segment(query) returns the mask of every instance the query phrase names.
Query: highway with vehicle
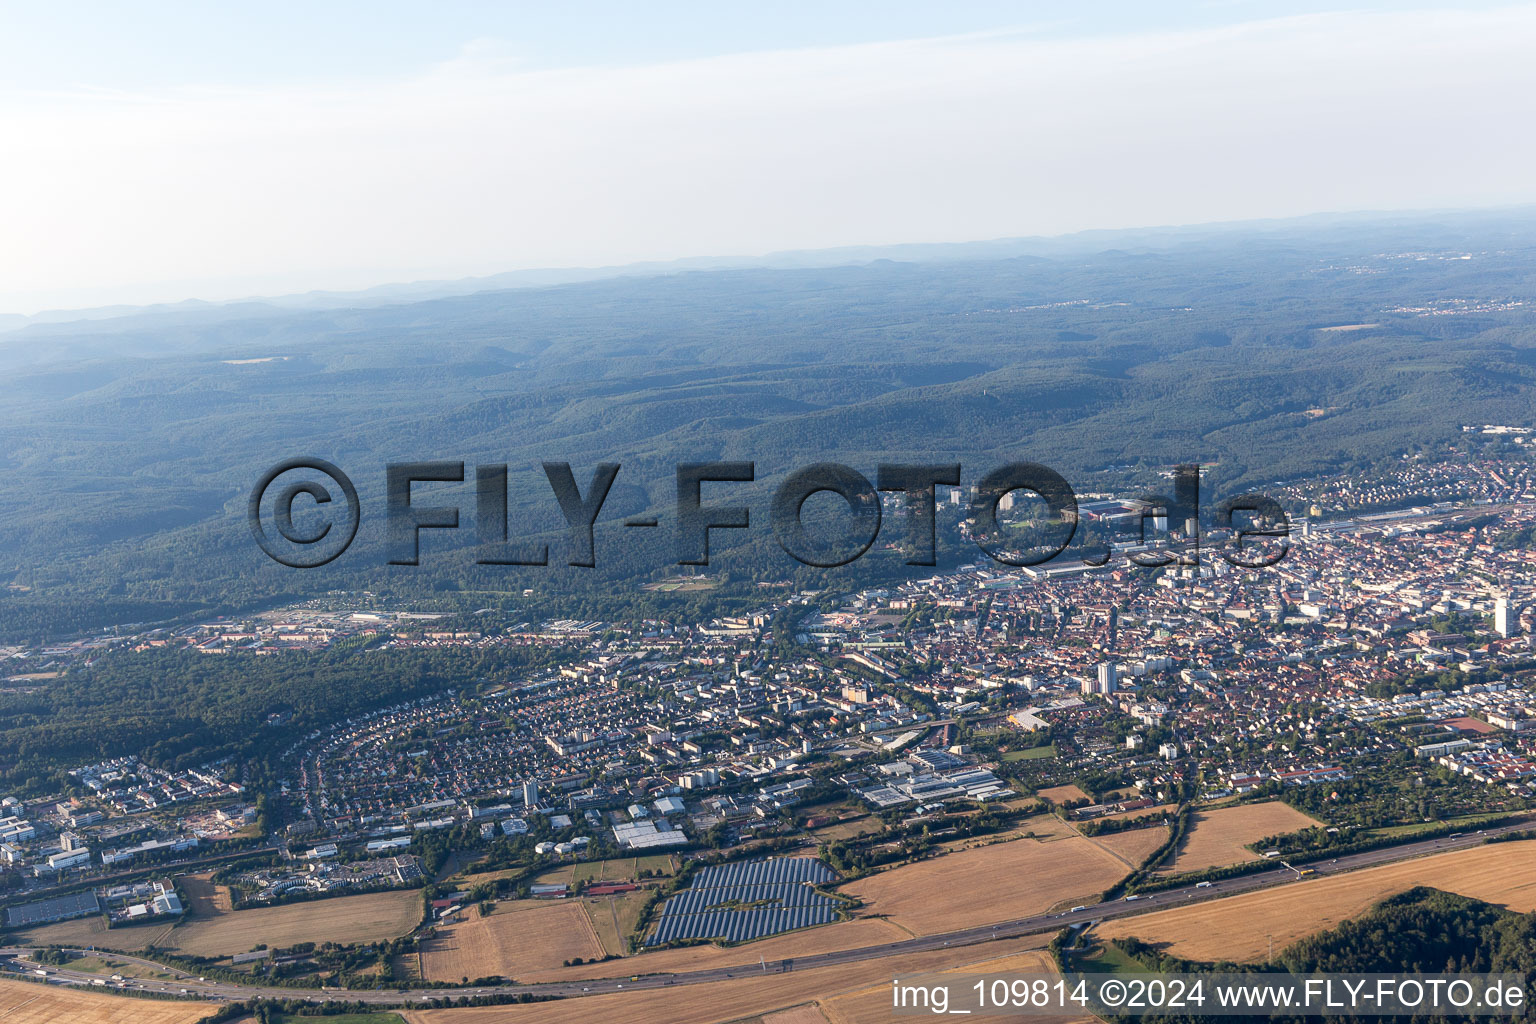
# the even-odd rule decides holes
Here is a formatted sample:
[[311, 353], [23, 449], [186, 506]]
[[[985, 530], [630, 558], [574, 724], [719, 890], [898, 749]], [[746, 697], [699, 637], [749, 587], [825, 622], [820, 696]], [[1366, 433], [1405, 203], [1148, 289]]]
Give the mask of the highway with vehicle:
[[[173, 980], [151, 980], [126, 976], [115, 982], [111, 976], [40, 964], [32, 958], [32, 947], [0, 947], [0, 965], [37, 979], [36, 970], [48, 970], [47, 982], [172, 995], [204, 1000], [302, 999], [320, 1002], [336, 1000], [385, 1005], [409, 1005], [440, 998], [533, 995], [568, 997], [709, 983], [730, 979], [806, 970], [1050, 932], [1068, 926], [1078, 926], [1276, 887], [1429, 855], [1476, 847], [1498, 835], [1532, 829], [1532, 822], [1517, 822], [1462, 834], [1390, 846], [1293, 867], [1278, 859], [1274, 866], [1248, 874], [1017, 919], [894, 942], [783, 959], [676, 973], [641, 973], [622, 977], [551, 983], [397, 989], [322, 989], [267, 986], [200, 978], [141, 957], [99, 950], [68, 950], [139, 965], [150, 971], [171, 975]], [[751, 957], [751, 945], [740, 947], [744, 956]], [[643, 967], [645, 956], [635, 957], [636, 967]]]

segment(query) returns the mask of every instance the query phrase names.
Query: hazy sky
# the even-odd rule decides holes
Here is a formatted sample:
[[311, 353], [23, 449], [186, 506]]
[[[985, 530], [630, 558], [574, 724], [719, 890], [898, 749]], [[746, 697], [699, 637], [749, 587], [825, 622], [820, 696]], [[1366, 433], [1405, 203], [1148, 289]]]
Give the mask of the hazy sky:
[[394, 281], [844, 245], [960, 240], [1352, 210], [1482, 206], [1536, 201], [1536, 7], [1292, 3], [658, 4], [42, 4], [0, 2], [0, 312], [359, 287]]

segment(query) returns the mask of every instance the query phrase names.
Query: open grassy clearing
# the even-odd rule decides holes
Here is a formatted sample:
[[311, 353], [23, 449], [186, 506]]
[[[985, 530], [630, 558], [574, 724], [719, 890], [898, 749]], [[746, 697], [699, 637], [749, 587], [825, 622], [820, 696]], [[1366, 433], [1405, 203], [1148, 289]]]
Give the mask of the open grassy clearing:
[[1505, 816], [1506, 812], [1499, 811], [1455, 817], [1441, 820], [1371, 829], [1368, 833], [1373, 836], [1396, 838], [1411, 836], [1447, 826], [1464, 826], [1470, 829], [1476, 829], [1481, 823], [1497, 818]]
[[812, 834], [820, 842], [831, 842], [848, 839], [879, 831], [883, 826], [883, 822], [875, 815], [866, 815], [855, 819], [841, 821], [812, 830]]
[[1086, 956], [1077, 955], [1070, 966], [1081, 972], [1114, 974], [1119, 973], [1144, 973], [1148, 970], [1145, 964], [1126, 954], [1108, 942], [1103, 942], [1091, 948]]
[[[677, 872], [677, 863], [670, 854], [616, 858], [602, 861], [574, 861], [554, 866], [531, 878], [531, 884], [555, 884], [573, 886], [578, 883], [595, 884], [606, 882], [641, 881], [641, 872], [650, 872], [650, 878], [669, 877]], [[482, 872], [468, 871], [455, 876], [455, 883], [465, 887], [512, 877], [521, 873], [513, 868]]]
[[531, 879], [533, 884], [563, 885], [572, 886], [575, 882], [577, 863], [561, 864], [545, 871]]
[[81, 957], [71, 961], [69, 965], [70, 969], [91, 973], [111, 975], [115, 973], [128, 977], [159, 981], [176, 980], [178, 976], [168, 972], [155, 969], [138, 962], [117, 959], [108, 955], [104, 956]]
[[605, 953], [615, 956], [624, 956], [627, 952], [627, 938], [638, 925], [642, 909], [649, 893], [642, 890], [617, 896], [585, 898], [579, 901], [587, 915]]

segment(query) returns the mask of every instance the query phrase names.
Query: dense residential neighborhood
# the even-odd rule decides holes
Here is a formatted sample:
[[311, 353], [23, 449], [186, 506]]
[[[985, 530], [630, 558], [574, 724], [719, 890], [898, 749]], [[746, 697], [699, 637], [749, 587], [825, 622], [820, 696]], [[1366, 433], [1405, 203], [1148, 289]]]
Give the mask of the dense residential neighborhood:
[[[361, 640], [383, 650], [581, 645], [584, 654], [529, 677], [483, 678], [310, 732], [280, 753], [285, 772], [263, 813], [230, 762], [171, 771], [129, 756], [72, 770], [70, 791], [46, 800], [6, 798], [0, 825], [0, 865], [22, 891], [228, 848], [274, 843], [307, 871], [251, 878], [254, 900], [299, 887], [321, 893], [358, 884], [356, 874], [404, 885], [402, 858], [424, 834], [469, 824], [484, 838], [531, 836], [551, 862], [609, 852], [717, 845], [792, 833], [809, 824], [793, 812], [807, 794], [837, 791], [870, 810], [920, 816], [955, 799], [984, 804], [1074, 782], [1101, 793], [1128, 786], [1141, 795], [1078, 808], [1077, 817], [1158, 812], [1192, 782], [1204, 799], [1298, 787], [1330, 787], [1404, 771], [1402, 758], [1503, 794], [1501, 807], [1536, 799], [1536, 695], [1519, 674], [1531, 666], [1536, 572], [1522, 552], [1498, 539], [1536, 526], [1531, 473], [1515, 465], [1405, 465], [1401, 481], [1359, 491], [1325, 485], [1315, 501], [1392, 502], [1417, 487], [1458, 499], [1292, 524], [1289, 555], [1276, 565], [1244, 571], [1219, 558], [1152, 569], [1121, 563], [1014, 569], [990, 561], [857, 592], [777, 591], [754, 613], [699, 622], [508, 621], [482, 614], [480, 629], [440, 628], [437, 614], [310, 605], [264, 615], [8, 652], [35, 673], [85, 669], [104, 648], [258, 651], [272, 657]], [[1085, 505], [1085, 516], [1115, 517], [1130, 506], [1106, 500]]]

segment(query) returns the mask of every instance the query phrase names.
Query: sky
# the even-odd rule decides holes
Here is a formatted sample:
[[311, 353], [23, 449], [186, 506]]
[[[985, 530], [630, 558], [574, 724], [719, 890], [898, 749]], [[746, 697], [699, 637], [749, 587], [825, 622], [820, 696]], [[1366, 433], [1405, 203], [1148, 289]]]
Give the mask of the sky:
[[983, 239], [1349, 211], [1483, 207], [1536, 202], [1536, 6], [1213, 1], [1193, 3], [507, 3], [36, 4], [0, 0], [0, 313], [345, 289], [536, 268], [600, 266], [691, 257], [745, 258], [782, 250]]

